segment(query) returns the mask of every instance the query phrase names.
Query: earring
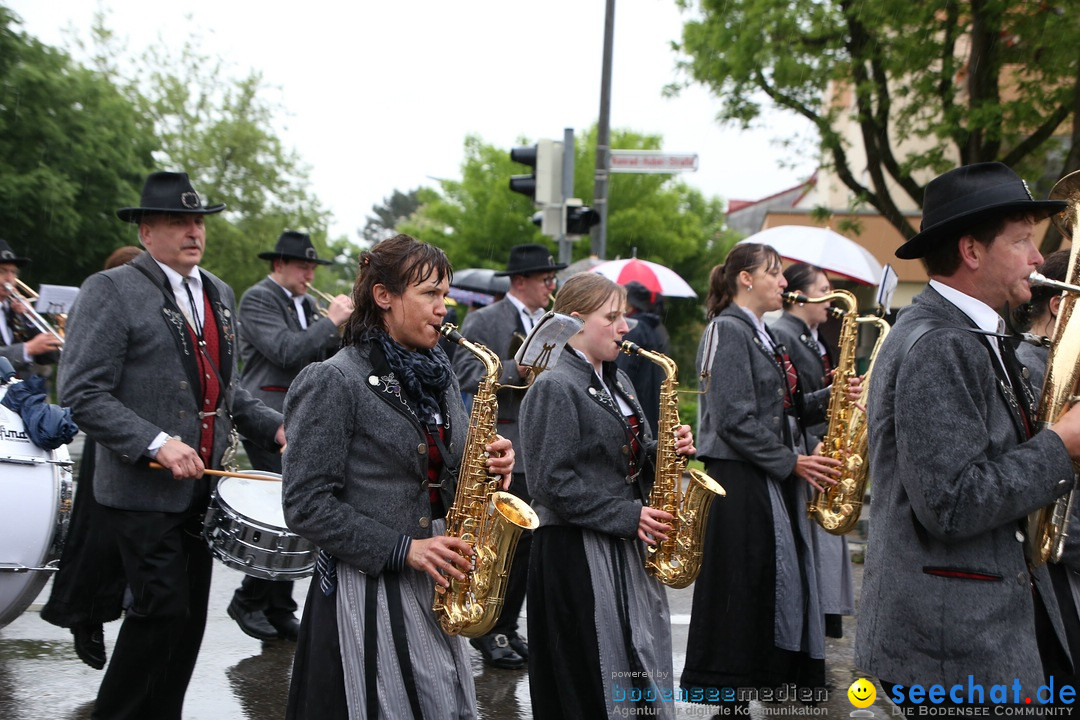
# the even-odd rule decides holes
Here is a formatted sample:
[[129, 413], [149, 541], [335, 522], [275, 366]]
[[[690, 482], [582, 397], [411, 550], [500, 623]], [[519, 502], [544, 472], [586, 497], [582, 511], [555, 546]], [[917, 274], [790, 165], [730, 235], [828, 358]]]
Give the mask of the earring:
[[747, 286], [747, 290], [748, 292], [752, 291], [753, 287], [752, 283]]

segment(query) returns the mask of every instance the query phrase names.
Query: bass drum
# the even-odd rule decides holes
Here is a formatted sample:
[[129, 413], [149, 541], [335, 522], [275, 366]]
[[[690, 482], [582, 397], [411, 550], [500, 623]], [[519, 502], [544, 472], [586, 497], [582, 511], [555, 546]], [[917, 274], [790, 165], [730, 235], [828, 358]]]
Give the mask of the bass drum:
[[[0, 540], [0, 628], [4, 627], [25, 611], [40, 593], [57, 566], [70, 518], [73, 488], [70, 456], [65, 445], [53, 451], [44, 450], [31, 443], [20, 415], [0, 405], [0, 527], [4, 528]], [[7, 387], [0, 387], [0, 398], [6, 395]]]

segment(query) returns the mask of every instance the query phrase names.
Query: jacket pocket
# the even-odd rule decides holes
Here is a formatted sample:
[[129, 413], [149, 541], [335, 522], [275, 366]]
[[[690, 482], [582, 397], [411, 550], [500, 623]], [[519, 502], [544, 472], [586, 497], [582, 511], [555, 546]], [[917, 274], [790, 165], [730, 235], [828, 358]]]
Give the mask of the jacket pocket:
[[959, 568], [924, 566], [922, 569], [923, 573], [930, 575], [947, 578], [991, 582], [1000, 581], [1004, 578], [1001, 575], [966, 569]]

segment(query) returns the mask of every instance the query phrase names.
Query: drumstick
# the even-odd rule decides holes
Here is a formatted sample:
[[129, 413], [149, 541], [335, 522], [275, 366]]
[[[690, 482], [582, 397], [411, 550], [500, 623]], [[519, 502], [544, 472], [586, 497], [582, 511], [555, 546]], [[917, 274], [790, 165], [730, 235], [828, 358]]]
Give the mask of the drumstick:
[[[226, 477], [231, 477], [263, 481], [272, 481], [281, 482], [281, 477], [255, 475], [253, 474], [205, 469], [204, 474]], [[153, 469], [168, 469], [156, 462], [151, 461], [148, 466]]]

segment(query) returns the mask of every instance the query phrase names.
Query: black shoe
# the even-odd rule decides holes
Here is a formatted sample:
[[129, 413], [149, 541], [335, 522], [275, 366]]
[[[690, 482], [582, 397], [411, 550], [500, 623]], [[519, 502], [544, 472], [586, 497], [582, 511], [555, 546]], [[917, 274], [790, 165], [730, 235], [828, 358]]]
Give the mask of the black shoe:
[[278, 638], [295, 642], [297, 641], [300, 624], [296, 617], [290, 613], [282, 616], [266, 616], [269, 623], [276, 629]]
[[82, 661], [91, 667], [98, 670], [103, 669], [106, 663], [106, 649], [104, 644], [103, 629], [102, 625], [80, 624], [70, 628], [73, 635], [75, 652]]
[[250, 637], [261, 640], [272, 640], [278, 638], [278, 631], [270, 623], [262, 611], [243, 611], [234, 600], [227, 608], [228, 615], [235, 620], [242, 631]]
[[526, 666], [526, 660], [511, 647], [508, 637], [501, 633], [492, 633], [481, 637], [472, 639], [469, 643], [480, 652], [486, 665], [497, 668], [508, 669], [518, 669]]
[[510, 646], [519, 656], [528, 661], [529, 654], [527, 641], [515, 632], [507, 637]]

